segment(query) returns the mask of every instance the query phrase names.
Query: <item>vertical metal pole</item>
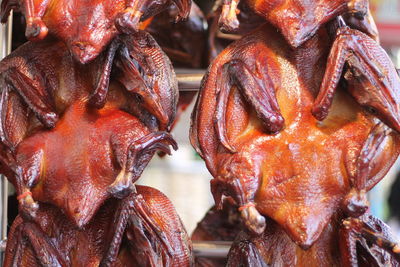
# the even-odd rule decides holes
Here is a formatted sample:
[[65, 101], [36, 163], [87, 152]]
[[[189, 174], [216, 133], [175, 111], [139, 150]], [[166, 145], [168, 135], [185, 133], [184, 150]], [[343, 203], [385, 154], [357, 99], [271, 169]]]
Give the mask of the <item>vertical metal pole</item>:
[[[9, 187], [7, 179], [2, 175], [0, 178], [0, 192], [1, 208], [0, 213], [1, 217], [0, 224], [1, 233], [0, 234], [1, 237], [0, 242], [0, 249], [4, 247], [6, 240], [7, 236], [8, 214], [8, 197]], [[8, 55], [11, 51], [12, 45], [12, 20], [13, 14], [11, 13], [8, 20], [7, 24], [1, 25], [0, 36], [0, 43], [1, 47], [0, 52], [0, 57], [1, 59]], [[4, 252], [0, 252], [0, 265], [1, 267], [3, 262], [4, 256]]]

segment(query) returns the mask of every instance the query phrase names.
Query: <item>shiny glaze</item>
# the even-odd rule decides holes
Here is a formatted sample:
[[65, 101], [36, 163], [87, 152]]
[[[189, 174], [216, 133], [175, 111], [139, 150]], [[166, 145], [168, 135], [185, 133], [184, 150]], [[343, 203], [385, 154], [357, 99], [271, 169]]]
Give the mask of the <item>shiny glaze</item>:
[[177, 84], [171, 63], [151, 36], [137, 28], [139, 23], [174, 3], [178, 9], [177, 17], [187, 17], [191, 1], [101, 1], [29, 1], [3, 1], [3, 21], [11, 8], [21, 8], [27, 20], [27, 37], [33, 41], [44, 39], [41, 43], [27, 43], [1, 62], [0, 69], [2, 86], [0, 135], [2, 143], [1, 168], [16, 188], [19, 202], [20, 216], [16, 221], [8, 243], [6, 265], [31, 266], [37, 265], [78, 266], [141, 266], [145, 265], [190, 266], [192, 261], [190, 242], [177, 214], [168, 200], [156, 190], [133, 186], [145, 167], [157, 150], [168, 154], [178, 146], [168, 132], [174, 120], [178, 96]]
[[[70, 53], [62, 43], [50, 39], [37, 44], [29, 43], [23, 46], [1, 62], [0, 69], [3, 80], [14, 87], [14, 91], [21, 95], [24, 100], [43, 125], [50, 128], [54, 126], [58, 118], [71, 103], [77, 99], [86, 100], [90, 98], [91, 103], [97, 107], [104, 106], [106, 100], [121, 102], [120, 108], [127, 110], [132, 114], [144, 120], [154, 128], [168, 128], [172, 122], [175, 114], [178, 95], [177, 81], [171, 64], [154, 40], [147, 34], [142, 31], [129, 37], [125, 36], [117, 39], [109, 50], [114, 49], [114, 53], [111, 57], [109, 51], [90, 64], [81, 65], [73, 60]], [[111, 95], [107, 96], [111, 80], [111, 88], [115, 82], [121, 83], [126, 90], [122, 95], [131, 95], [128, 102], [125, 96], [120, 97]], [[115, 71], [111, 76], [111, 66]], [[32, 84], [31, 88], [26, 88], [28, 84]]]
[[[400, 131], [400, 122], [397, 115], [400, 111], [400, 79], [396, 70], [388, 55], [378, 43], [367, 35], [357, 30], [344, 26], [339, 27], [328, 59], [326, 72], [317, 98], [313, 107], [312, 112], [317, 119], [322, 120], [326, 117], [335, 90], [343, 72], [345, 73], [344, 77], [350, 85], [348, 90], [358, 103], [375, 115], [387, 125], [398, 132]], [[373, 101], [378, 98], [382, 101]]]
[[239, 14], [237, 15], [237, 19], [239, 23], [236, 29], [222, 29], [226, 32], [230, 34], [227, 35], [221, 34], [220, 25], [219, 21], [221, 16], [222, 8], [222, 1], [216, 1], [215, 5], [208, 16], [209, 25], [208, 32], [209, 32], [208, 39], [208, 63], [210, 64], [214, 58], [218, 56], [220, 52], [224, 49], [231, 43], [236, 40], [240, 39], [242, 36], [255, 29], [260, 25], [265, 22], [265, 19], [257, 14], [251, 9], [250, 9], [245, 1], [241, 1], [238, 5], [237, 9], [240, 10]]
[[[232, 197], [241, 208], [241, 214], [252, 233], [262, 234], [266, 226], [260, 214], [271, 218], [278, 223], [299, 247], [294, 256], [300, 266], [302, 259], [309, 260], [310, 254], [304, 259], [300, 248], [308, 248], [317, 242], [334, 216], [341, 212], [343, 202], [352, 190], [355, 178], [360, 170], [358, 165], [360, 154], [367, 141], [373, 137], [373, 130], [377, 122], [373, 116], [367, 113], [342, 89], [338, 89], [333, 102], [331, 111], [325, 121], [319, 122], [310, 114], [324, 75], [326, 62], [329, 50], [326, 32], [322, 30], [296, 50], [291, 49], [273, 27], [265, 25], [230, 46], [220, 54], [210, 67], [204, 81], [192, 119], [191, 139], [194, 146], [206, 162], [207, 166], [214, 178], [211, 183], [216, 203], [220, 203], [222, 194]], [[233, 69], [228, 73], [224, 73], [223, 68], [232, 62], [241, 62], [249, 69], [250, 75], [260, 82], [270, 79], [272, 86], [264, 90], [273, 89], [284, 119], [284, 127], [279, 133], [271, 134], [261, 115], [256, 112], [258, 103], [249, 99], [246, 84], [236, 84], [229, 92], [228, 102], [221, 105], [225, 110], [226, 123], [221, 123], [222, 116], [217, 113], [222, 92], [233, 85], [228, 82], [240, 77], [240, 69]], [[374, 159], [374, 167], [368, 172], [367, 183], [364, 189], [368, 190], [378, 182], [390, 168], [399, 154], [399, 142], [397, 134], [389, 130], [381, 146], [380, 153]], [[375, 101], [383, 101], [380, 97]], [[263, 72], [261, 66], [266, 66]], [[279, 250], [275, 253], [285, 253]]]
[[[37, 178], [33, 181], [25, 181], [32, 184], [33, 200], [45, 203], [50, 203], [59, 208], [73, 221], [79, 226], [86, 225], [91, 219], [105, 200], [111, 196], [108, 189], [115, 179], [123, 166], [124, 158], [130, 143], [150, 133], [149, 129], [136, 118], [112, 106], [103, 108], [99, 111], [87, 108], [84, 102], [76, 102], [67, 109], [54, 129], [38, 132], [22, 141], [18, 146], [16, 152], [17, 165], [22, 167], [24, 180]], [[38, 177], [30, 177], [31, 172], [39, 171]]]

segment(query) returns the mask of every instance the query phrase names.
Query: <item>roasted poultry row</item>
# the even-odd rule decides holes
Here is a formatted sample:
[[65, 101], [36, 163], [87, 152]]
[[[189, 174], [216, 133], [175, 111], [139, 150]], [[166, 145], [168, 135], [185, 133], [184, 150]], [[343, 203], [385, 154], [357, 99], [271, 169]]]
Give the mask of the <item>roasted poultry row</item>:
[[[326, 266], [396, 266], [400, 264], [400, 248], [387, 226], [369, 213], [366, 193], [382, 179], [398, 157], [400, 150], [400, 79], [391, 61], [379, 44], [379, 38], [366, 0], [304, 1], [229, 0], [217, 1], [211, 15], [208, 37], [203, 14], [188, 0], [55, 1], [51, 0], [3, 0], [1, 15], [4, 22], [12, 9], [25, 15], [27, 42], [0, 63], [1, 99], [0, 104], [1, 170], [16, 188], [20, 211], [10, 230], [4, 266], [191, 266], [194, 262], [190, 239], [170, 201], [156, 189], [134, 185], [156, 151], [168, 154], [178, 147], [170, 133], [176, 119], [178, 109], [184, 109], [194, 96], [192, 92], [179, 98], [176, 78], [172, 65], [197, 68], [207, 64], [204, 54], [207, 38], [209, 60], [215, 57], [204, 78], [192, 117], [191, 141], [212, 174], [211, 188], [216, 204], [193, 233], [193, 240], [225, 240], [234, 241], [227, 260], [197, 259], [198, 266], [303, 266], [307, 264]], [[187, 23], [172, 25], [169, 20], [186, 19]]]

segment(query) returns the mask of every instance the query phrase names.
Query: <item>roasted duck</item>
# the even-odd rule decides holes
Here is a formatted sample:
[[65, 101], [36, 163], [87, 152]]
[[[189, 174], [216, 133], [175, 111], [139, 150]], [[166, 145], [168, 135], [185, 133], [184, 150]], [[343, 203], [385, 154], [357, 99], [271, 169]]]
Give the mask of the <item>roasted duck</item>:
[[[135, 266], [162, 264], [166, 266], [190, 265], [192, 261], [190, 243], [184, 229], [170, 203], [163, 195], [152, 189], [137, 190], [134, 184], [156, 150], [170, 154], [169, 144], [176, 148], [176, 143], [166, 131], [174, 121], [177, 99], [177, 84], [171, 64], [158, 46], [148, 33], [140, 31], [134, 34], [117, 37], [106, 51], [85, 66], [76, 61], [65, 44], [50, 38], [37, 43], [27, 43], [18, 49], [0, 63], [2, 90], [1, 105], [1, 137], [2, 143], [1, 170], [16, 187], [21, 215], [14, 224], [8, 243], [6, 266], [29, 266], [54, 264], [64, 266], [98, 265], [109, 266], [126, 261], [134, 255], [143, 255]], [[74, 254], [75, 245], [82, 238], [87, 238], [93, 253], [81, 258], [80, 254]], [[107, 91], [107, 97], [101, 108], [94, 106], [91, 99]], [[50, 226], [46, 222], [57, 219], [58, 223]], [[112, 75], [109, 68], [112, 64], [114, 68]], [[100, 216], [99, 223], [96, 222], [96, 216]], [[70, 259], [71, 253], [77, 256]], [[108, 241], [98, 243], [99, 239]], [[129, 242], [125, 244], [125, 236]]]
[[[266, 24], [231, 45], [220, 54], [211, 65], [204, 80], [192, 119], [191, 139], [193, 145], [206, 162], [208, 168], [214, 178], [210, 187], [219, 207], [224, 196], [233, 199], [251, 235], [239, 239], [229, 255], [229, 266], [237, 266], [240, 261], [252, 267], [284, 263], [322, 265], [339, 265], [357, 261], [357, 257], [371, 258], [381, 254], [391, 261], [398, 261], [398, 252], [391, 236], [384, 228], [382, 223], [374, 224], [377, 220], [366, 215], [367, 209], [365, 193], [381, 180], [399, 155], [399, 104], [398, 87], [400, 82], [393, 65], [387, 56], [375, 41], [354, 29], [352, 35], [344, 37], [340, 26], [337, 37], [331, 35], [323, 26], [294, 50], [284, 38], [289, 36], [279, 34], [274, 27]], [[340, 55], [335, 39], [342, 40], [359, 38], [367, 57], [354, 53], [348, 58]], [[324, 121], [317, 121], [312, 115], [326, 91], [329, 99], [333, 99], [330, 111]], [[339, 80], [344, 64], [335, 64], [333, 58], [348, 62], [345, 66], [347, 84], [325, 82]], [[259, 239], [263, 248], [247, 250], [239, 244], [252, 244], [253, 237]], [[333, 245], [329, 240], [337, 240], [344, 232], [348, 241]], [[372, 64], [377, 68], [368, 67], [368, 73], [359, 71], [360, 65]], [[283, 239], [288, 245], [279, 245]], [[349, 51], [345, 45], [341, 51]], [[336, 90], [335, 96], [328, 90]], [[386, 125], [378, 121], [376, 117], [383, 121]]]

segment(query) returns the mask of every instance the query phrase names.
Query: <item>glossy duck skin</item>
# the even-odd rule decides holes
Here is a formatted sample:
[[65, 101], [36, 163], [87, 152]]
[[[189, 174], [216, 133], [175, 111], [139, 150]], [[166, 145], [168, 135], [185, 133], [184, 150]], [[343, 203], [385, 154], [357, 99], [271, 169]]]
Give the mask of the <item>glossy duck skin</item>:
[[[396, 131], [400, 131], [400, 122], [395, 114], [399, 114], [400, 110], [399, 102], [400, 98], [400, 79], [396, 70], [388, 55], [378, 43], [362, 32], [355, 30], [344, 25], [339, 28], [328, 59], [326, 73], [314, 106], [312, 110], [315, 117], [319, 120], [323, 120], [327, 115], [333, 97], [343, 71], [346, 80], [350, 85], [349, 90], [352, 95], [361, 105], [365, 107]], [[378, 98], [383, 100], [378, 102], [371, 101], [372, 98]], [[387, 114], [394, 114], [388, 117]]]
[[209, 32], [208, 39], [208, 59], [210, 64], [214, 58], [218, 56], [220, 52], [224, 49], [231, 43], [236, 40], [240, 39], [242, 36], [255, 29], [265, 22], [264, 18], [256, 14], [253, 10], [249, 8], [245, 1], [240, 2], [238, 6], [239, 14], [237, 15], [237, 19], [239, 23], [238, 27], [232, 31], [229, 31], [229, 34], [223, 34], [220, 30], [220, 25], [219, 20], [221, 17], [222, 7], [223, 1], [216, 1], [214, 6], [211, 12], [208, 16], [209, 25], [208, 32]]
[[50, 203], [61, 209], [77, 226], [81, 227], [88, 223], [105, 200], [113, 196], [123, 197], [133, 190], [133, 183], [140, 177], [141, 173], [157, 148], [170, 154], [167, 143], [177, 146], [170, 135], [160, 132], [153, 134], [136, 118], [113, 107], [106, 107], [97, 112], [86, 108], [83, 102], [78, 102], [69, 107], [56, 127], [50, 131], [39, 132], [21, 142], [16, 151], [16, 163], [19, 168], [14, 183], [18, 193], [22, 210], [29, 204], [29, 199], [21, 197], [27, 194], [31, 187], [33, 200], [45, 203]]
[[150, 235], [152, 230], [141, 217], [132, 213], [127, 216], [128, 225], [121, 234], [125, 240], [114, 257], [107, 253], [115, 226], [115, 216], [122, 208], [117, 208], [121, 203], [114, 199], [106, 202], [90, 223], [79, 229], [54, 206], [45, 204], [41, 205], [37, 212], [38, 220], [27, 222], [21, 217], [17, 217], [13, 224], [9, 235], [4, 266], [21, 266], [25, 267], [42, 266], [181, 266], [190, 266], [192, 259], [190, 241], [171, 202], [161, 193], [155, 189], [137, 185], [137, 194], [141, 195], [146, 207], [158, 224], [159, 229], [163, 232], [170, 245], [169, 250], [161, 245], [161, 240], [155, 235]]
[[[9, 178], [17, 188], [22, 206], [29, 215], [35, 207], [28, 189], [33, 187], [33, 197], [45, 202], [55, 203], [79, 225], [85, 224], [111, 193], [116, 196], [129, 193], [132, 183], [140, 175], [140, 171], [135, 173], [132, 168], [137, 167], [139, 171], [146, 165], [155, 149], [160, 149], [169, 152], [165, 145], [170, 144], [177, 146], [168, 134], [161, 132], [158, 136], [151, 133], [158, 131], [157, 119], [142, 107], [142, 102], [115, 78], [112, 76], [107, 103], [103, 109], [92, 108], [87, 102], [97, 81], [97, 74], [102, 58], [98, 58], [92, 64], [82, 65], [74, 61], [64, 43], [49, 40], [38, 43], [28, 43], [14, 52], [1, 63], [3, 88], [1, 105], [2, 109], [1, 134], [3, 144], [8, 150], [2, 158], [2, 165], [14, 174]], [[168, 120], [172, 121], [176, 110], [172, 108], [177, 102], [176, 94], [169, 94], [177, 86], [172, 86], [165, 90], [158, 88], [157, 95], [162, 97], [161, 107], [163, 111], [171, 116]], [[37, 106], [49, 107], [49, 112], [63, 117], [52, 125], [46, 125], [41, 112], [34, 112]], [[121, 69], [119, 74], [130, 77], [132, 69]], [[72, 199], [67, 204], [62, 199], [66, 194]], [[142, 156], [135, 166], [133, 159], [138, 156]], [[83, 208], [81, 213], [75, 212], [77, 207]], [[87, 199], [82, 205], [80, 198]], [[13, 72], [17, 77], [8, 75]], [[142, 147], [137, 143], [142, 140]], [[55, 157], [60, 160], [52, 162]], [[53, 127], [50, 131], [46, 126]], [[31, 95], [24, 95], [25, 91]], [[117, 177], [116, 182], [110, 187]]]
[[33, 40], [42, 40], [49, 34], [55, 36], [64, 42], [73, 53], [76, 59], [82, 63], [87, 63], [97, 57], [110, 43], [119, 33], [136, 32], [140, 22], [164, 10], [171, 5], [176, 5], [179, 11], [178, 16], [184, 19], [189, 15], [191, 0], [164, 0], [160, 1], [148, 0], [144, 1], [134, 0], [111, 0], [107, 1], [99, 0], [84, 1], [54, 0], [3, 0], [1, 4], [2, 6], [1, 19], [5, 22], [11, 9], [21, 10], [24, 14], [27, 22], [26, 34], [28, 39]]
[[371, 131], [368, 138], [364, 144], [359, 155], [353, 174], [350, 178], [350, 184], [352, 188], [342, 203], [342, 209], [347, 217], [342, 221], [339, 233], [341, 254], [341, 261], [344, 266], [351, 266], [353, 267], [361, 265], [384, 266], [390, 263], [396, 266], [400, 264], [400, 245], [386, 224], [377, 218], [367, 213], [369, 207], [366, 194], [380, 179], [380, 175], [373, 175], [379, 170], [381, 161], [385, 159], [385, 150], [391, 141], [392, 130], [382, 123], [378, 123]]
[[[379, 161], [384, 160], [385, 149], [390, 141], [391, 130], [382, 123], [378, 123], [372, 130], [362, 148], [356, 163], [356, 168], [354, 176], [350, 177], [350, 183], [352, 188], [349, 193], [344, 199], [342, 205], [322, 234], [309, 250], [304, 251], [291, 241], [278, 225], [271, 221], [267, 223], [267, 228], [261, 237], [252, 237], [247, 234], [239, 234], [232, 247], [228, 257], [228, 266], [236, 266], [239, 261], [246, 266], [263, 266], [267, 264], [278, 264], [286, 266], [292, 266], [303, 263], [305, 256], [308, 264], [326, 266], [388, 266], [386, 265], [398, 266], [400, 259], [400, 246], [387, 225], [367, 212], [368, 204], [366, 197], [366, 191], [375, 184], [381, 175], [373, 175], [380, 166]], [[285, 261], [281, 262], [283, 257]]]
[[[15, 92], [21, 96], [45, 127], [51, 128], [55, 126], [59, 116], [72, 101], [74, 96], [84, 98], [90, 89], [90, 101], [92, 105], [99, 108], [103, 106], [108, 98], [108, 92], [110, 81], [118, 81], [123, 84], [126, 90], [131, 96], [132, 104], [124, 108], [153, 128], [165, 129], [169, 127], [175, 115], [178, 96], [178, 88], [173, 68], [170, 62], [151, 36], [141, 31], [130, 36], [120, 36], [101, 57], [87, 66], [82, 66], [74, 61], [64, 45], [51, 40], [35, 45], [31, 43], [24, 46], [2, 61], [0, 68], [3, 81], [8, 89], [2, 91], [4, 96], [12, 87]], [[88, 75], [75, 78], [81, 71], [88, 71]], [[82, 93], [73, 85], [86, 88]], [[69, 84], [60, 89], [64, 81], [69, 81]], [[110, 75], [113, 67], [115, 75]], [[61, 66], [56, 62], [63, 62]], [[60, 73], [61, 79], [56, 75]], [[55, 59], [49, 58], [49, 54]]]
[[[214, 58], [231, 43], [239, 39], [244, 35], [254, 30], [265, 22], [265, 18], [262, 13], [255, 12], [249, 5], [248, 1], [240, 1], [237, 7], [239, 14], [233, 18], [232, 17], [224, 18], [224, 17], [229, 16], [229, 13], [221, 14], [221, 10], [224, 5], [223, 1], [216, 1], [215, 5], [212, 12], [209, 16], [210, 23], [208, 40], [209, 46], [209, 62], [211, 63]], [[370, 11], [368, 3], [361, 1], [363, 10], [366, 8], [367, 12], [364, 16], [356, 16], [355, 12], [348, 11], [342, 14], [344, 20], [350, 28], [358, 30], [368, 35], [379, 43], [378, 30]], [[229, 22], [229, 19], [237, 19], [238, 27], [234, 29], [230, 28], [226, 29], [224, 21]], [[328, 24], [319, 23], [315, 31], [321, 27], [327, 26], [332, 29], [333, 35], [335, 35], [336, 29], [333, 23], [326, 23]], [[296, 30], [296, 24], [292, 25], [295, 29], [288, 28], [291, 30]], [[221, 25], [221, 30], [229, 34], [222, 33], [219, 28]], [[306, 38], [309, 39], [314, 33]], [[279, 29], [281, 26], [275, 26]], [[309, 11], [303, 11], [306, 13]]]
[[[247, 3], [253, 11], [262, 17], [279, 29], [289, 44], [293, 47], [298, 47], [314, 35], [323, 24], [329, 21], [337, 16], [347, 12], [353, 13], [360, 18], [367, 14], [368, 4], [368, 0], [337, 0], [333, 1], [319, 0], [308, 1], [290, 0], [277, 0], [273, 1], [259, 0], [246, 0]], [[231, 31], [237, 28], [239, 24], [236, 15], [236, 8], [241, 0], [224, 0], [224, 3], [220, 20], [220, 25], [226, 30]]]
[[[144, 113], [147, 111], [157, 119], [158, 127], [163, 130], [169, 129], [174, 119], [176, 112], [176, 107], [179, 95], [177, 82], [174, 70], [170, 61], [158, 45], [151, 35], [143, 31], [140, 31], [134, 34], [121, 36], [117, 38], [113, 42], [108, 49], [102, 63], [103, 68], [100, 73], [95, 90], [91, 96], [89, 101], [91, 105], [97, 108], [103, 107], [107, 101], [110, 79], [114, 78], [124, 85], [127, 91], [137, 96], [139, 104], [145, 111], [138, 109], [135, 112]], [[112, 77], [112, 70], [118, 70], [114, 77]], [[146, 120], [150, 121], [153, 119], [149, 118]], [[146, 115], [140, 115], [141, 118]]]
[[[231, 196], [241, 208], [242, 216], [252, 232], [261, 234], [265, 227], [265, 221], [261, 214], [272, 218], [285, 230], [292, 240], [304, 248], [308, 248], [318, 239], [333, 215], [341, 209], [343, 201], [352, 189], [350, 178], [355, 176], [357, 169], [356, 163], [365, 144], [371, 137], [372, 130], [376, 124], [376, 119], [365, 111], [347, 94], [340, 89], [335, 97], [332, 111], [324, 121], [318, 122], [311, 114], [313, 103], [323, 78], [329, 47], [326, 43], [327, 34], [322, 29], [318, 34], [296, 50], [291, 49], [273, 27], [265, 25], [227, 48], [211, 65], [205, 78], [192, 119], [191, 139], [194, 146], [206, 162], [208, 168], [213, 176], [212, 189], [216, 202], [220, 203], [222, 194]], [[275, 94], [285, 121], [285, 128], [275, 135], [270, 133], [254, 107], [245, 90], [253, 90], [258, 87], [268, 92], [256, 92], [257, 96]], [[368, 191], [389, 169], [399, 154], [399, 139], [393, 131], [385, 140], [382, 151], [375, 160], [375, 168], [369, 173], [368, 180], [374, 181], [367, 186]], [[231, 66], [231, 62], [240, 63], [243, 69], [223, 71]], [[255, 83], [242, 83], [238, 78], [246, 72], [246, 78]], [[219, 109], [225, 112], [220, 117]], [[377, 97], [374, 101], [385, 101]], [[264, 103], [271, 99], [263, 98]], [[387, 117], [397, 115], [388, 113]]]
[[[244, 231], [238, 234], [234, 242], [228, 255], [228, 262], [226, 266], [242, 266], [246, 267], [259, 266], [341, 266], [349, 267], [366, 266], [399, 266], [398, 255], [391, 253], [390, 247], [395, 245], [394, 235], [390, 231], [387, 225], [378, 219], [370, 215], [363, 217], [363, 223], [357, 222], [348, 223], [344, 222], [348, 228], [353, 228], [353, 230], [346, 229], [344, 226], [339, 227], [338, 223], [339, 217], [335, 218], [329, 223], [320, 237], [309, 250], [303, 250], [291, 240], [289, 236], [281, 229], [281, 227], [271, 220], [268, 221], [266, 231], [260, 236], [254, 236], [250, 235]], [[373, 227], [379, 230], [380, 234], [368, 235], [369, 227]], [[369, 238], [361, 238], [361, 232], [353, 232], [357, 229], [359, 230], [365, 228], [363, 235]], [[377, 246], [378, 243], [385, 245]], [[385, 250], [381, 248], [387, 246]], [[350, 246], [353, 250], [348, 250]], [[347, 234], [352, 231], [351, 235]]]

